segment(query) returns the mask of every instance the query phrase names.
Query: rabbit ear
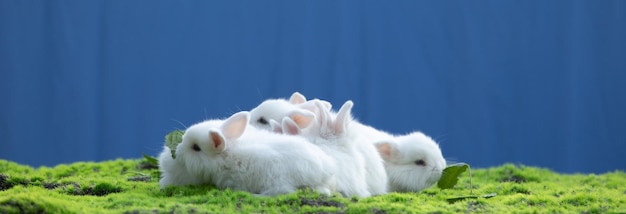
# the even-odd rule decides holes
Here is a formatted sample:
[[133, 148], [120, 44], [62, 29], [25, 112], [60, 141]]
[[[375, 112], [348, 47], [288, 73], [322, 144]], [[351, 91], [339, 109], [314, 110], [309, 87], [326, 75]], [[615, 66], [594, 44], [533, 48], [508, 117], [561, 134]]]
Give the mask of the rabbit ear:
[[291, 96], [289, 100], [290, 103], [293, 104], [300, 104], [306, 102], [306, 97], [300, 93], [298, 92], [294, 92]]
[[220, 152], [224, 150], [226, 141], [225, 140], [223, 136], [217, 131], [213, 130], [212, 130], [210, 131], [209, 132], [209, 136], [212, 142], [212, 144], [214, 151]]
[[291, 119], [296, 124], [298, 128], [302, 129], [308, 127], [310, 124], [315, 118], [315, 114], [312, 112], [306, 110], [298, 109], [299, 110], [294, 110], [289, 113], [287, 117]]
[[374, 144], [376, 147], [383, 160], [388, 161], [392, 160], [397, 159], [398, 154], [399, 152], [394, 142], [384, 141], [383, 142], [379, 142]]
[[271, 119], [270, 122], [270, 124], [272, 132], [277, 133], [283, 133], [282, 128], [280, 123], [279, 123], [275, 120]]
[[301, 130], [298, 125], [295, 121], [288, 117], [284, 117], [282, 121], [282, 128], [284, 132], [284, 133], [292, 135], [299, 135]]
[[320, 100], [315, 99], [314, 100], [310, 100], [303, 103], [298, 104], [297, 107], [301, 109], [307, 110], [311, 112], [316, 113], [318, 112], [318, 106], [315, 104]]
[[330, 109], [325, 109], [322, 102], [316, 101], [314, 103], [319, 111], [317, 112], [318, 122], [322, 130], [327, 130], [331, 124]]
[[330, 102], [323, 100], [319, 100], [324, 108], [328, 110], [332, 109], [332, 104]]
[[336, 134], [342, 134], [346, 132], [349, 122], [350, 124], [351, 118], [351, 110], [353, 106], [353, 102], [351, 100], [347, 100], [342, 106], [339, 110], [335, 119], [333, 128]]
[[249, 113], [245, 111], [244, 111], [237, 113], [228, 118], [223, 124], [221, 128], [221, 130], [223, 134], [226, 139], [236, 139], [240, 137], [243, 133], [244, 132], [248, 122], [249, 117]]

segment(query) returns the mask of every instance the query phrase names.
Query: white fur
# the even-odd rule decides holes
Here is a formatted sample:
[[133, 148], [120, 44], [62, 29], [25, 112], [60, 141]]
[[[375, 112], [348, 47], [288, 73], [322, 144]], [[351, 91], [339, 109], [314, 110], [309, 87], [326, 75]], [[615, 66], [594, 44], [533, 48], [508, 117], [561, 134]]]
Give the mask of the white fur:
[[[319, 102], [315, 103], [321, 111], [314, 118], [313, 122], [306, 124], [299, 124], [290, 117], [284, 117], [282, 121], [282, 132], [286, 134], [292, 134], [304, 136], [312, 143], [318, 146], [327, 154], [335, 159], [338, 170], [336, 174], [337, 180], [337, 191], [346, 196], [352, 196], [367, 197], [371, 196], [366, 180], [365, 159], [358, 149], [357, 141], [354, 141], [348, 128], [351, 121], [350, 111], [353, 105], [351, 101], [347, 101], [341, 108], [337, 114], [333, 114]], [[299, 115], [304, 117], [306, 115]]]
[[[187, 169], [184, 162], [179, 158], [173, 159], [171, 155], [171, 150], [165, 145], [163, 150], [158, 157], [158, 161], [159, 169], [161, 173], [161, 177], [159, 181], [160, 188], [164, 188], [168, 186], [198, 185], [204, 183], [202, 178], [193, 176]], [[212, 127], [219, 127], [223, 122], [223, 120], [208, 120], [193, 125], [185, 131], [186, 135], [201, 135], [201, 130], [208, 130]]]
[[192, 177], [185, 167], [183, 162], [178, 159], [173, 159], [169, 148], [165, 146], [163, 150], [160, 154], [158, 158], [159, 169], [161, 173], [161, 177], [159, 183], [160, 188], [164, 188], [168, 186], [196, 185], [203, 183], [198, 179]]
[[[302, 129], [302, 133], [312, 136], [317, 136], [327, 134], [319, 129], [321, 124], [316, 128], [313, 126], [308, 126], [312, 119], [318, 119], [313, 116], [323, 115], [322, 112], [330, 110], [331, 104], [326, 101], [322, 101], [316, 99], [308, 101], [302, 94], [295, 92], [291, 97], [289, 101], [282, 99], [272, 99], [265, 101], [251, 111], [252, 119], [250, 122], [255, 126], [263, 129], [272, 130], [271, 126], [258, 123], [259, 119], [280, 121], [284, 118], [291, 118]], [[356, 159], [363, 159], [365, 171], [365, 176], [359, 177], [366, 182], [368, 192], [372, 195], [378, 195], [387, 193], [388, 182], [382, 159], [373, 143], [374, 142], [392, 138], [391, 135], [360, 123], [350, 117], [350, 122], [347, 129], [347, 134], [343, 139], [350, 139], [355, 142], [356, 151], [358, 154]], [[338, 116], [334, 113], [330, 112], [330, 116]], [[310, 115], [311, 111], [315, 115]], [[330, 149], [327, 147], [325, 151]]]
[[[317, 147], [309, 143], [303, 137], [282, 135], [263, 130], [259, 130], [247, 125], [249, 117], [249, 112], [240, 112], [231, 116], [220, 127], [198, 130], [193, 129], [183, 136], [183, 141], [178, 147], [176, 153], [178, 158], [184, 161], [186, 167], [192, 177], [200, 178], [222, 189], [229, 188], [264, 195], [274, 195], [294, 192], [298, 188], [308, 187], [328, 195], [334, 190], [335, 181], [334, 174], [336, 170], [334, 160]], [[194, 150], [194, 145], [197, 145], [200, 151]]]
[[[289, 100], [281, 99], [270, 99], [266, 100], [250, 111], [250, 124], [255, 127], [267, 130], [271, 130], [270, 120], [274, 120], [280, 123], [284, 117], [293, 112], [296, 111], [302, 112], [302, 110], [306, 110], [310, 112], [316, 113], [317, 108], [313, 102], [309, 102], [302, 94], [295, 92], [290, 98]], [[321, 101], [325, 109], [331, 109], [332, 105], [328, 102], [319, 100]]]
[[389, 180], [390, 187], [390, 191], [401, 192], [415, 192], [420, 191], [433, 185], [438, 182], [446, 165], [445, 159], [443, 158], [442, 153], [437, 143], [429, 137], [420, 132], [414, 132], [407, 135], [397, 136], [390, 140], [387, 140], [376, 143], [378, 149], [385, 162], [385, 166]]
[[355, 120], [349, 128], [353, 134], [355, 132], [354, 140], [358, 142], [358, 151], [365, 157], [366, 165], [366, 181], [369, 187], [370, 192], [375, 195], [385, 194], [389, 192], [389, 181], [387, 172], [385, 169], [384, 161], [381, 157], [377, 149], [373, 144], [374, 140], [389, 139], [390, 136], [373, 128], [362, 124]]

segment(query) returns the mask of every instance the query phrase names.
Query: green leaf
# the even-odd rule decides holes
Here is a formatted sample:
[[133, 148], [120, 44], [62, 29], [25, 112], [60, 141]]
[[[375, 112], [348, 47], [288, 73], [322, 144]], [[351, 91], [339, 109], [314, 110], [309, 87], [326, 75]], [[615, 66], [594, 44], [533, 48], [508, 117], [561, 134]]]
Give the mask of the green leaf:
[[143, 154], [144, 159], [149, 163], [154, 165], [158, 165], [158, 160], [156, 158], [149, 156], [145, 154]]
[[442, 189], [450, 189], [454, 187], [458, 181], [458, 177], [469, 168], [469, 164], [465, 163], [458, 163], [447, 166], [443, 171], [442, 177], [440, 179], [437, 184], [438, 187]]
[[178, 145], [179, 144], [182, 142], [182, 137], [184, 133], [184, 131], [180, 130], [174, 130], [165, 136], [165, 144], [171, 151], [172, 158], [176, 158], [175, 152]]

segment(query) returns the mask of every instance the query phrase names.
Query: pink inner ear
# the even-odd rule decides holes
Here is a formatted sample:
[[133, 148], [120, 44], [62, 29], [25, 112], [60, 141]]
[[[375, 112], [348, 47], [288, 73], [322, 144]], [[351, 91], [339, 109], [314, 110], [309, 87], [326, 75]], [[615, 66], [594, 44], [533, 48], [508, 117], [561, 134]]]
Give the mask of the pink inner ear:
[[226, 139], [234, 139], [238, 138], [242, 135], [246, 128], [248, 122], [249, 116], [250, 115], [246, 112], [240, 112], [233, 115], [226, 120], [222, 126], [221, 131], [222, 129], [222, 133]]
[[305, 115], [297, 113], [294, 113], [290, 115], [290, 117], [295, 123], [298, 127], [303, 129], [309, 126], [312, 121], [313, 121], [314, 117], [313, 115]]
[[216, 149], [221, 147], [224, 143], [222, 139], [219, 135], [218, 133], [214, 132], [210, 132], [210, 136], [212, 140], [214, 148]]
[[286, 118], [284, 118], [281, 125], [283, 130], [283, 133], [291, 135], [299, 135], [300, 133], [300, 129], [296, 123], [288, 117]]
[[297, 135], [299, 131], [299, 128], [296, 126], [292, 124], [291, 124], [286, 127], [287, 128], [286, 132], [291, 135]]
[[379, 153], [383, 159], [387, 160], [391, 158], [392, 154], [392, 148], [391, 144], [387, 143], [378, 143], [380, 144], [376, 144], [376, 146], [378, 150]]

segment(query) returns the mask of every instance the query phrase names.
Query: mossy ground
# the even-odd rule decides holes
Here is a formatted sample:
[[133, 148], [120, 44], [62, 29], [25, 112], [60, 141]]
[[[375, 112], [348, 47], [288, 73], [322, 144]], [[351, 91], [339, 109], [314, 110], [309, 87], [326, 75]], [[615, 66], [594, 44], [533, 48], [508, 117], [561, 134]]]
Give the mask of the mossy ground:
[[[559, 174], [545, 169], [508, 164], [492, 168], [472, 170], [472, 185], [470, 189], [469, 173], [464, 173], [455, 188], [443, 190], [434, 187], [418, 193], [395, 193], [367, 198], [346, 198], [338, 196], [327, 197], [305, 190], [296, 193], [274, 197], [258, 197], [241, 191], [218, 190], [210, 186], [171, 187], [161, 190], [158, 186], [158, 170], [152, 165], [144, 160], [117, 160], [101, 162], [81, 162], [53, 167], [42, 167], [37, 169], [0, 159], [0, 213], [229, 213], [233, 212], [250, 213], [450, 213], [469, 212], [492, 213], [589, 213], [626, 212], [626, 173], [619, 171], [599, 175], [589, 174]], [[467, 199], [451, 203], [445, 199], [469, 195], [483, 195], [496, 192], [496, 197], [487, 198]]]

